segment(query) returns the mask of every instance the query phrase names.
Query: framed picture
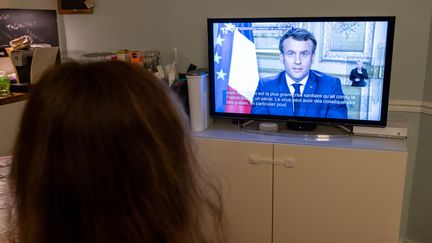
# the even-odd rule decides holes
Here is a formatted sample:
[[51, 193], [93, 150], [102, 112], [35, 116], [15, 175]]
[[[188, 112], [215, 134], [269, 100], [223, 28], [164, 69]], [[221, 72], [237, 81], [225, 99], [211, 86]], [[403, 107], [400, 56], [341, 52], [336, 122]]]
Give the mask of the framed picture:
[[323, 41], [322, 54], [321, 58], [325, 61], [338, 61], [345, 62], [351, 60], [361, 59], [365, 62], [371, 62], [370, 58], [372, 55], [373, 43], [374, 23], [368, 22], [329, 22], [324, 25]]
[[94, 0], [57, 0], [58, 4], [58, 10], [59, 14], [93, 14]]

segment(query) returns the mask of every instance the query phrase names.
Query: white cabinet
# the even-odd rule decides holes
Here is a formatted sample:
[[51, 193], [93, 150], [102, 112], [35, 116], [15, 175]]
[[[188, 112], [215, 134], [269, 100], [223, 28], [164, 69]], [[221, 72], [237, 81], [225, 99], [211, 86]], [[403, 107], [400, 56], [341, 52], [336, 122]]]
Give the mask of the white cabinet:
[[222, 187], [223, 205], [227, 217], [230, 242], [235, 243], [271, 243], [272, 219], [272, 166], [264, 165], [251, 166], [248, 162], [249, 153], [253, 151], [263, 156], [272, 157], [272, 144], [267, 144], [251, 143], [197, 138], [196, 140], [199, 147], [199, 153], [200, 161], [204, 162], [216, 173], [218, 181]]
[[326, 243], [397, 243], [399, 239], [399, 231], [402, 206], [406, 160], [406, 153], [404, 152], [370, 150], [296, 146], [276, 144], [274, 148], [276, 160], [287, 157], [294, 158], [294, 167], [288, 168], [276, 165], [274, 171], [274, 243], [311, 243], [315, 242]]
[[[247, 134], [242, 131], [219, 129], [195, 133], [200, 159], [213, 169], [222, 184], [222, 193], [230, 230], [231, 242], [236, 243], [362, 243], [398, 243], [407, 152], [406, 141], [393, 139], [355, 138], [351, 137], [329, 142], [310, 142], [303, 139], [255, 134]], [[262, 163], [250, 164], [250, 156], [257, 156]], [[288, 167], [282, 164], [288, 161]]]

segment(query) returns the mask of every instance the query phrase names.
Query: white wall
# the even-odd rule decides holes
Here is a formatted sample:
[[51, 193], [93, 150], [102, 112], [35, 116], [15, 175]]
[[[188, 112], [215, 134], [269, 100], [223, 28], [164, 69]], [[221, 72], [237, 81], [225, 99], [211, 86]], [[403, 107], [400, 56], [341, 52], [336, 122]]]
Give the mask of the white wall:
[[425, 101], [432, 102], [432, 47], [432, 19], [431, 21], [430, 30], [430, 34], [429, 47], [430, 47], [428, 51], [428, 59], [426, 71], [426, 80], [424, 88], [423, 100]]
[[414, 240], [415, 243], [427, 243], [432, 242], [432, 192], [431, 188], [432, 182], [432, 165], [431, 161], [432, 153], [430, 150], [430, 145], [432, 142], [432, 115], [425, 114], [421, 116], [420, 124], [421, 132], [419, 136], [416, 161], [414, 171], [412, 191], [409, 215], [407, 226], [407, 234], [410, 239]]
[[12, 153], [13, 146], [18, 130], [18, 124], [20, 120], [22, 111], [23, 111], [26, 101], [23, 101], [14, 103], [0, 106], [0, 156], [9, 155]]
[[96, 8], [93, 15], [63, 15], [67, 49], [69, 56], [76, 57], [85, 52], [104, 51], [113, 51], [121, 49], [138, 50], [145, 50], [158, 49], [166, 52], [167, 39], [171, 37], [167, 26], [174, 24], [168, 22], [167, 19], [170, 14], [164, 6], [163, 1], [151, 0], [142, 1], [138, 0], [121, 1], [115, 0], [106, 0], [102, 1], [96, 1]]
[[0, 3], [0, 8], [8, 8], [10, 5], [10, 0], [2, 0]]
[[[423, 243], [432, 242], [432, 233], [431, 229], [432, 221], [432, 191], [429, 186], [432, 185], [432, 162], [431, 164], [432, 151], [430, 151], [430, 144], [432, 144], [432, 114], [422, 114], [420, 122], [420, 131], [417, 149], [417, 154], [415, 166], [413, 174], [413, 182], [410, 208], [407, 233], [409, 238], [413, 239], [417, 243]], [[423, 100], [427, 102], [432, 102], [432, 32], [430, 36], [430, 41], [428, 54], [429, 56], [427, 64], [426, 81], [424, 89], [424, 93]], [[431, 24], [431, 33], [432, 31], [432, 22]]]

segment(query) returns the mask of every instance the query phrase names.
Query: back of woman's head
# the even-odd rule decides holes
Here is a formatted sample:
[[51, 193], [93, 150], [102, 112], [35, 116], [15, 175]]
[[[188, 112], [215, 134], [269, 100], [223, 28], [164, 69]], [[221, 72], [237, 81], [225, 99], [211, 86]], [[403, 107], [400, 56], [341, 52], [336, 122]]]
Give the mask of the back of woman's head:
[[57, 242], [203, 242], [208, 240], [200, 225], [200, 213], [205, 206], [221, 224], [219, 204], [211, 201], [201, 189], [202, 183], [198, 166], [194, 158], [184, 114], [173, 98], [167, 86], [159, 81], [150, 73], [123, 62], [101, 62], [84, 64], [74, 63], [63, 64], [47, 73], [33, 88], [22, 118], [20, 129], [15, 148], [10, 178], [12, 191], [16, 206], [17, 218], [16, 234], [20, 243]]

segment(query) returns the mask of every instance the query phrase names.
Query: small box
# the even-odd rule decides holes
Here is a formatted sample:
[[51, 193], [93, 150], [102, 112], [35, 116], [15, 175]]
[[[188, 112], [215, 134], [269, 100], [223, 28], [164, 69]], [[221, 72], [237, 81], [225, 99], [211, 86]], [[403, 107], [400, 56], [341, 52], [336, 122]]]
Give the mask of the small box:
[[398, 121], [389, 121], [386, 127], [369, 127], [357, 126], [353, 126], [353, 135], [374, 136], [379, 137], [400, 138], [407, 138], [408, 132], [407, 124], [406, 122]]

